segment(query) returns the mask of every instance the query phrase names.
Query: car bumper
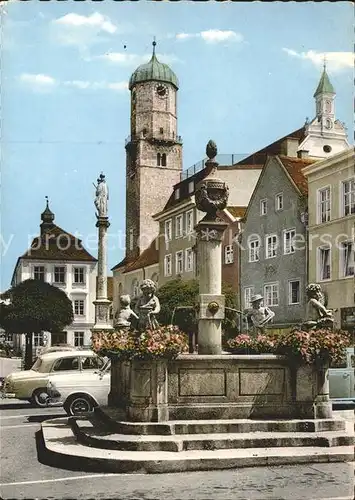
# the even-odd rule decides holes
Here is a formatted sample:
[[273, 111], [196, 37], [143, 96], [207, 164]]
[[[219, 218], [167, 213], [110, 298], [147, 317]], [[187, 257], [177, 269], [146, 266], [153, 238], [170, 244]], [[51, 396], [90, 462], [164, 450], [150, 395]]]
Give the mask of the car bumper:
[[0, 391], [0, 398], [3, 399], [16, 399], [17, 397], [18, 396], [14, 393], [7, 392], [3, 391]]

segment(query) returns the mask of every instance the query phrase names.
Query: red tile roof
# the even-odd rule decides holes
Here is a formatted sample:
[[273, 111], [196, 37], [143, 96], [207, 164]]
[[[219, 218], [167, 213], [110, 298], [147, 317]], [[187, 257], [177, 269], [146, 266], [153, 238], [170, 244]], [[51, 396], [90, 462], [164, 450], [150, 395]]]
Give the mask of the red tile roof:
[[287, 172], [290, 176], [302, 195], [308, 195], [308, 183], [301, 170], [308, 165], [309, 165], [318, 161], [314, 159], [302, 158], [303, 159], [291, 157], [280, 155], [278, 157], [282, 163]]
[[39, 236], [33, 239], [31, 246], [20, 258], [24, 259], [43, 260], [78, 261], [86, 261], [97, 262], [97, 259], [90, 254], [82, 245], [82, 241], [54, 224], [47, 229]]
[[124, 271], [124, 273], [139, 269], [155, 264], [159, 263], [159, 244], [158, 237], [151, 242], [149, 247], [143, 251], [139, 257], [132, 263], [128, 264]]

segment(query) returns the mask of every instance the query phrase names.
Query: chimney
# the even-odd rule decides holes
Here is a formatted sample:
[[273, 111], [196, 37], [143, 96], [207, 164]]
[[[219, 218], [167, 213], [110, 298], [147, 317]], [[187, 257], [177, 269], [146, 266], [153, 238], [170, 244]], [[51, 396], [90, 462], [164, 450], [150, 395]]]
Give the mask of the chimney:
[[297, 157], [297, 150], [299, 145], [299, 141], [297, 138], [293, 137], [288, 137], [284, 139], [284, 140], [281, 144], [281, 154], [290, 157]]
[[299, 150], [297, 153], [298, 158], [305, 159], [303, 158], [308, 158], [309, 156], [309, 151], [305, 150]]

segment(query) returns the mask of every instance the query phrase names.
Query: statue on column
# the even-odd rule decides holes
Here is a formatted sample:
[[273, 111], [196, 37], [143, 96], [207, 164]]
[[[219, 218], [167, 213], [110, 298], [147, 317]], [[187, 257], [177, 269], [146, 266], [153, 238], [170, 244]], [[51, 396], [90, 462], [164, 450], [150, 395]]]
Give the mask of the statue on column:
[[97, 185], [93, 184], [96, 189], [96, 195], [94, 203], [97, 210], [97, 215], [96, 213], [97, 218], [103, 217], [107, 217], [108, 211], [108, 202], [109, 196], [108, 189], [105, 178], [105, 175], [101, 173], [99, 178], [97, 180]]
[[142, 332], [148, 329], [154, 330], [158, 328], [159, 324], [155, 316], [160, 312], [160, 303], [158, 297], [155, 295], [156, 291], [156, 284], [150, 279], [145, 279], [141, 284], [140, 288], [142, 292], [141, 296], [138, 300], [136, 306], [136, 311], [139, 317], [138, 322], [138, 330]]
[[263, 301], [263, 295], [258, 294], [251, 297], [250, 301], [253, 307], [247, 311], [246, 316], [248, 321], [251, 321], [253, 328], [255, 334], [265, 334], [265, 328], [266, 324], [270, 322], [274, 317], [275, 313], [267, 307], [264, 307], [261, 305]]
[[306, 313], [307, 317], [306, 321], [301, 325], [302, 329], [308, 331], [313, 330], [319, 328], [324, 328], [333, 329], [334, 323], [333, 311], [326, 308], [324, 304], [324, 296], [321, 289], [321, 285], [312, 283], [314, 284], [309, 284], [306, 288], [307, 299], [308, 299], [307, 305], [307, 309]]

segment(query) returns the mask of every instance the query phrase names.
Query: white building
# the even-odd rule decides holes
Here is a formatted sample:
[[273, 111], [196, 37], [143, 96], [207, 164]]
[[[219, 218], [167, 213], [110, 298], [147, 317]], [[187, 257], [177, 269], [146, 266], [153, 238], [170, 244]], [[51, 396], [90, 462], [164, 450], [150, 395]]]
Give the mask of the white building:
[[[33, 239], [31, 246], [17, 261], [13, 274], [11, 285], [13, 286], [28, 279], [36, 279], [44, 281], [56, 286], [65, 292], [73, 303], [74, 321], [63, 332], [53, 333], [46, 332], [33, 335], [34, 354], [44, 346], [63, 344], [68, 344], [76, 346], [90, 345], [91, 329], [95, 321], [95, 311], [93, 303], [96, 295], [97, 259], [87, 252], [79, 239], [54, 224], [54, 215], [49, 208], [47, 200], [47, 207], [41, 215], [40, 236]], [[25, 345], [25, 335], [14, 335], [14, 346], [23, 349]]]

